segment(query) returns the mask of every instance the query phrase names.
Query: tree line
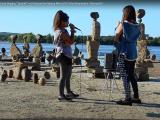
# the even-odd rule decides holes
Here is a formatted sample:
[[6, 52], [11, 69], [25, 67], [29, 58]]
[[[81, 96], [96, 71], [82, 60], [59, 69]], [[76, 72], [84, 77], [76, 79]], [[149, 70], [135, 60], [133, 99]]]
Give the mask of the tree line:
[[[22, 42], [23, 44], [23, 37], [26, 36], [27, 36], [27, 41], [30, 43], [36, 43], [36, 38], [34, 34], [32, 33], [25, 33], [23, 34], [17, 34], [18, 37], [17, 42]], [[103, 45], [113, 45], [113, 42], [114, 36], [101, 36], [100, 39], [100, 44]], [[149, 37], [148, 40], [148, 45], [153, 46], [160, 46], [160, 37]], [[79, 36], [75, 36], [75, 41], [78, 43], [86, 43], [87, 40], [90, 39], [91, 36], [85, 36], [77, 35]], [[50, 34], [46, 35], [42, 35], [43, 37], [42, 43], [53, 43], [54, 36], [53, 36]], [[6, 34], [0, 34], [0, 41], [2, 41], [7, 42], [5, 41], [11, 42], [10, 35], [14, 34], [12, 33], [8, 34], [10, 33]]]

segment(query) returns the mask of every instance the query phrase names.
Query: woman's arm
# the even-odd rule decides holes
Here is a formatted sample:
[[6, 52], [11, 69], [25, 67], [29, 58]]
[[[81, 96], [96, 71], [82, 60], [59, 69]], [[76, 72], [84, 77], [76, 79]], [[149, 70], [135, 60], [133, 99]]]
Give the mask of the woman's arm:
[[119, 40], [123, 32], [122, 23], [119, 23], [119, 24], [117, 28], [116, 33], [114, 40], [114, 42], [119, 42]]
[[74, 42], [74, 35], [75, 31], [73, 30], [71, 30], [71, 35], [70, 35], [66, 32], [62, 32], [61, 36], [65, 43], [65, 44], [70, 45], [72, 45]]

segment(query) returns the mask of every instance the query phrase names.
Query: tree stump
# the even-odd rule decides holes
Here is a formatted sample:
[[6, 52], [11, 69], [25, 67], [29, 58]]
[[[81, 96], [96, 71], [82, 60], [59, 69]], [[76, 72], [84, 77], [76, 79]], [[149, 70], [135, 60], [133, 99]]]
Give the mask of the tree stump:
[[14, 73], [13, 70], [9, 70], [8, 73], [8, 77], [11, 78], [12, 78]]
[[46, 79], [50, 79], [50, 77], [51, 77], [49, 72], [46, 71], [44, 74], [44, 76]]
[[22, 77], [21, 72], [22, 68], [20, 67], [15, 67], [14, 72], [15, 70], [14, 74], [14, 78], [19, 79], [17, 80], [22, 80]]
[[33, 75], [33, 82], [36, 84], [38, 84], [38, 78], [39, 80], [38, 76], [38, 75], [39, 74], [35, 73]]
[[1, 76], [0, 77], [1, 82], [5, 82], [5, 81], [7, 78], [8, 77], [7, 72], [6, 70], [3, 70], [3, 72]]
[[27, 69], [29, 68], [24, 68], [22, 71], [22, 78], [25, 82], [29, 82], [31, 79], [32, 74], [31, 76], [31, 70]]

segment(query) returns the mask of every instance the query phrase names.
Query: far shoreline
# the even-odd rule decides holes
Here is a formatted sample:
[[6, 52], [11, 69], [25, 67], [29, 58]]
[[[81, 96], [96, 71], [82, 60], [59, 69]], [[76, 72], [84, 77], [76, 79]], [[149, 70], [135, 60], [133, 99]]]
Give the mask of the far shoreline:
[[[18, 33], [4, 32], [0, 32], [0, 42], [11, 42], [10, 36], [16, 34], [17, 34], [18, 37], [17, 42], [18, 43], [23, 43], [23, 38], [24, 36], [27, 37], [27, 41], [30, 43], [36, 43], [36, 39], [35, 36], [37, 35], [31, 32], [29, 33]], [[101, 35], [99, 41], [101, 46], [102, 45], [113, 45], [114, 35]], [[149, 36], [147, 33], [146, 38], [146, 39], [148, 43], [147, 47], [148, 46], [160, 46], [160, 36], [153, 36], [155, 37]], [[75, 41], [79, 44], [83, 43], [85, 44], [87, 40], [91, 38], [91, 35], [75, 35]], [[54, 36], [53, 35], [49, 33], [50, 34], [44, 35], [40, 34], [43, 36], [43, 40], [42, 43], [51, 43], [52, 45], [54, 38]]]
[[[148, 44], [147, 46], [154, 47], [160, 47], [159, 43], [158, 45], [152, 45]], [[0, 43], [13, 43], [9, 41], [6, 41], [0, 40]], [[54, 43], [50, 43], [44, 42], [41, 44], [52, 44]], [[23, 41], [19, 42], [15, 42], [19, 44], [21, 44], [19, 43], [23, 44]], [[112, 44], [99, 44], [102, 45], [114, 45]], [[28, 42], [33, 44], [37, 42]], [[77, 43], [80, 44], [85, 44], [86, 46], [86, 43]]]

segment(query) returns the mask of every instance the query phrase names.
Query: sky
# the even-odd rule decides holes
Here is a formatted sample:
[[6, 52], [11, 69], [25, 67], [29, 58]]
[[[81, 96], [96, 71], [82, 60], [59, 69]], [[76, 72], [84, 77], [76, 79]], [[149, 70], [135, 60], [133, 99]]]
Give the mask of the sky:
[[149, 36], [157, 37], [160, 36], [160, 29], [159, 31], [160, 25], [159, 23], [160, 19], [160, 7], [156, 4], [148, 3], [147, 5], [145, 2], [141, 3], [130, 2], [124, 3], [125, 2], [111, 3], [105, 3], [101, 2], [93, 3], [86, 3], [88, 2], [80, 4], [78, 3], [73, 4], [69, 3], [53, 4], [36, 4], [28, 5], [24, 4], [24, 5], [20, 4], [7, 5], [0, 3], [0, 32], [26, 33], [33, 32], [31, 33], [38, 34], [46, 35], [49, 34], [49, 33], [53, 35], [54, 34], [53, 29], [53, 20], [54, 16], [58, 10], [62, 10], [68, 14], [70, 18], [70, 22], [82, 30], [82, 32], [77, 31], [76, 35], [89, 35], [91, 34], [92, 22], [92, 18], [90, 17], [90, 13], [93, 12], [99, 12], [100, 17], [99, 17], [98, 21], [100, 22], [101, 26], [101, 35], [106, 36], [110, 35], [114, 35], [114, 30], [118, 23], [118, 21], [121, 21], [122, 15], [122, 8], [129, 4], [133, 5], [136, 9], [145, 9], [146, 13], [146, 14], [143, 19], [143, 23], [145, 24], [146, 30], [145, 34], [149, 34]]

